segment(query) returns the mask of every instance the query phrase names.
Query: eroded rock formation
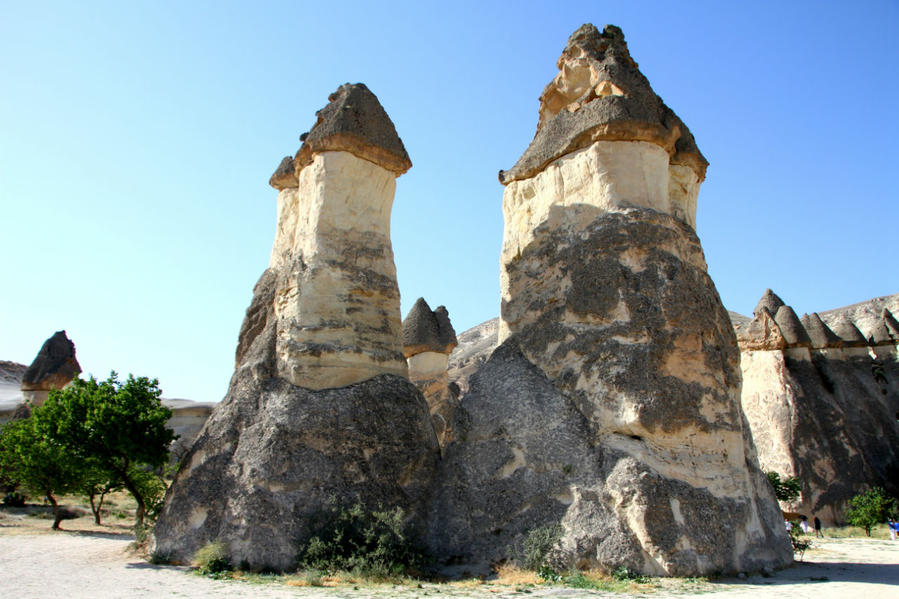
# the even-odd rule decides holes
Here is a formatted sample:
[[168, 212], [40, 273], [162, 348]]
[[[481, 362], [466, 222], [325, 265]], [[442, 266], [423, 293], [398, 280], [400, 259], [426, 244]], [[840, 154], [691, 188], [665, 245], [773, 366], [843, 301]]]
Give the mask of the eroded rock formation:
[[82, 370], [77, 360], [74, 343], [68, 338], [65, 331], [58, 331], [45, 341], [34, 360], [24, 373], [21, 384], [24, 405], [41, 406], [47, 398], [51, 390], [62, 389], [72, 381]]
[[442, 447], [453, 439], [452, 421], [455, 410], [458, 405], [459, 389], [457, 385], [451, 385], [448, 376], [449, 355], [458, 344], [455, 332], [450, 322], [448, 312], [444, 306], [439, 306], [436, 310], [432, 311], [424, 298], [419, 298], [413, 306], [403, 323], [403, 335], [404, 353], [407, 359], [410, 379], [419, 389], [427, 400], [437, 439]]
[[498, 348], [472, 378], [456, 419], [456, 441], [446, 447], [430, 517], [430, 539], [436, 553], [458, 563], [487, 564], [506, 558], [508, 548], [542, 525], [561, 524], [563, 531], [553, 558], [568, 564], [611, 570], [620, 566], [651, 574], [695, 574], [759, 569], [790, 563], [791, 552], [772, 491], [757, 464], [751, 437], [740, 407], [739, 352], [730, 322], [709, 276], [694, 226], [696, 198], [707, 164], [686, 127], [657, 96], [630, 56], [621, 31], [609, 25], [602, 33], [587, 24], [574, 32], [558, 63], [560, 71], [541, 96], [540, 120], [533, 142], [513, 168], [501, 173], [505, 227], [501, 263], [502, 301]]
[[207, 421], [170, 488], [154, 534], [153, 551], [183, 563], [208, 541], [224, 542], [232, 562], [254, 569], [294, 567], [299, 545], [308, 538], [328, 501], [402, 507], [416, 521], [424, 510], [439, 450], [424, 397], [408, 379], [402, 348], [401, 314], [388, 227], [396, 177], [412, 166], [398, 135], [376, 97], [363, 84], [346, 84], [333, 93], [295, 157], [281, 162], [270, 183], [279, 189], [277, 230], [270, 265], [259, 280], [242, 326], [236, 354], [236, 368], [226, 397]]
[[[886, 306], [876, 310], [848, 308], [828, 313], [805, 315], [797, 321], [793, 310], [778, 298], [777, 321], [772, 327], [769, 298], [774, 295], [768, 290], [756, 309], [755, 318], [747, 326], [738, 328], [743, 378], [742, 400], [763, 469], [800, 478], [803, 491], [799, 501], [783, 508], [819, 518], [826, 523], [842, 523], [849, 498], [873, 485], [885, 487], [892, 493], [899, 493], [899, 424], [899, 364], [896, 352], [899, 337], [889, 334], [892, 314]], [[850, 318], [855, 317], [865, 325], [865, 334]]]

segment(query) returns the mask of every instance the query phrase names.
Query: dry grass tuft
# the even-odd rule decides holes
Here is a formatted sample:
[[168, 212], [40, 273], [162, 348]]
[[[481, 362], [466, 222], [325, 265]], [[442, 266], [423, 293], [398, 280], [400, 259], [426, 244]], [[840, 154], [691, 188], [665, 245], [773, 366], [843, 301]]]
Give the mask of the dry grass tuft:
[[531, 584], [536, 585], [543, 582], [533, 570], [525, 570], [513, 564], [506, 563], [499, 566], [496, 569], [497, 578], [495, 582], [499, 584], [508, 585], [514, 585]]

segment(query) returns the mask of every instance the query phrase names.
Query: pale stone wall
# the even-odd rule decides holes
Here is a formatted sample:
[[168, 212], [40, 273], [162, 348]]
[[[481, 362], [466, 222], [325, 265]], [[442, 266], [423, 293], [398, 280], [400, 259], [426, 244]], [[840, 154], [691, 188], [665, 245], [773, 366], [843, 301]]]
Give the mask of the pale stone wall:
[[279, 324], [276, 345], [279, 374], [296, 385], [312, 389], [341, 387], [385, 373], [408, 377], [407, 366], [402, 353], [400, 300], [390, 236], [390, 217], [395, 188], [395, 173], [347, 152], [325, 152], [314, 155], [311, 163], [300, 171], [298, 188], [280, 190], [278, 201], [278, 226], [270, 266], [274, 270], [292, 269], [276, 293], [274, 305]]
[[433, 378], [447, 373], [449, 358], [449, 354], [437, 352], [423, 352], [412, 356], [407, 359], [410, 380], [414, 382], [420, 380]]
[[[501, 264], [506, 265], [534, 240], [540, 226], [576, 230], [588, 227], [594, 220], [598, 212], [608, 212], [634, 208], [644, 208], [671, 215], [695, 229], [697, 197], [701, 183], [697, 174], [689, 167], [669, 164], [669, 154], [655, 143], [639, 141], [597, 141], [591, 145], [555, 160], [542, 171], [531, 178], [513, 181], [506, 186], [503, 198], [503, 211], [505, 224], [501, 258]], [[503, 300], [508, 300], [511, 293], [507, 270], [504, 266], [501, 270], [501, 291]], [[499, 324], [499, 343], [510, 335], [510, 324], [504, 315]]]

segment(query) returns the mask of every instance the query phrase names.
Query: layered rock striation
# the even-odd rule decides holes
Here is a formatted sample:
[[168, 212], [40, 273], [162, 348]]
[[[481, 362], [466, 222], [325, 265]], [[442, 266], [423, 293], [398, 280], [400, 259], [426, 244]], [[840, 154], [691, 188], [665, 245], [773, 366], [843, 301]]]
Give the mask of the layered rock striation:
[[[899, 494], [899, 384], [898, 335], [891, 333], [892, 314], [885, 304], [879, 310], [845, 309], [821, 315], [814, 313], [797, 320], [792, 309], [778, 299], [777, 316], [772, 320], [769, 289], [756, 309], [755, 317], [746, 327], [738, 327], [743, 379], [742, 401], [763, 469], [800, 478], [802, 489], [800, 500], [783, 508], [819, 518], [827, 524], [844, 522], [848, 499], [872, 486], [882, 486], [893, 494]], [[852, 320], [853, 316], [865, 326], [864, 334]]]
[[400, 138], [376, 97], [363, 84], [346, 84], [333, 93], [295, 157], [283, 160], [270, 182], [279, 190], [277, 228], [270, 265], [259, 279], [241, 329], [236, 355], [236, 366], [227, 395], [207, 421], [170, 488], [153, 537], [152, 550], [177, 562], [188, 562], [199, 548], [213, 540], [225, 544], [230, 561], [254, 569], [288, 570], [295, 565], [299, 548], [321, 523], [320, 516], [329, 504], [404, 507], [411, 524], [421, 523], [439, 450], [425, 399], [409, 380], [403, 354], [400, 304], [389, 234], [389, 220], [396, 178], [411, 166]]
[[501, 262], [502, 305], [497, 349], [473, 376], [456, 416], [456, 441], [446, 446], [430, 517], [430, 539], [437, 553], [458, 563], [487, 564], [506, 558], [510, 549], [542, 526], [562, 526], [552, 559], [565, 565], [612, 570], [620, 566], [655, 575], [691, 575], [782, 566], [793, 558], [772, 491], [760, 469], [740, 404], [739, 353], [727, 314], [710, 279], [694, 227], [696, 197], [707, 165], [687, 128], [655, 94], [630, 57], [621, 31], [609, 25], [602, 33], [587, 24], [573, 33], [558, 63], [560, 71], [541, 96], [540, 121], [533, 142], [512, 170], [501, 172], [505, 226]]
[[419, 298], [413, 306], [403, 323], [403, 335], [404, 353], [407, 359], [410, 379], [419, 389], [427, 400], [437, 439], [442, 447], [453, 439], [452, 422], [455, 410], [458, 405], [459, 386], [450, 384], [448, 374], [449, 356], [458, 343], [447, 309], [443, 305], [432, 311], [424, 298]]

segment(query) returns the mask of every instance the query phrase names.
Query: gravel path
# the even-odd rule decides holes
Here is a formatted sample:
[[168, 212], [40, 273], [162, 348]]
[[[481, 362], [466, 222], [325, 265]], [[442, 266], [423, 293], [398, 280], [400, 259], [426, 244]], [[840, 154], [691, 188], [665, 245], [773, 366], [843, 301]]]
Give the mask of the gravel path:
[[[196, 576], [185, 568], [150, 565], [127, 551], [131, 536], [98, 532], [39, 533], [17, 530], [7, 522], [0, 522], [0, 596], [18, 599], [131, 599], [157, 597], [181, 597], [201, 599], [245, 598], [394, 597], [407, 598], [433, 596], [493, 598], [518, 597], [624, 597], [616, 594], [552, 587], [515, 588], [485, 585], [475, 588], [425, 584], [421, 589], [388, 585], [330, 588], [291, 587], [283, 584], [258, 584], [235, 581], [217, 581]], [[806, 556], [806, 563], [780, 572], [771, 578], [751, 577], [746, 580], [727, 579], [692, 587], [682, 585], [650, 591], [640, 596], [662, 599], [685, 596], [697, 591], [707, 598], [850, 599], [857, 597], [899, 598], [899, 542], [860, 539], [827, 540]]]

